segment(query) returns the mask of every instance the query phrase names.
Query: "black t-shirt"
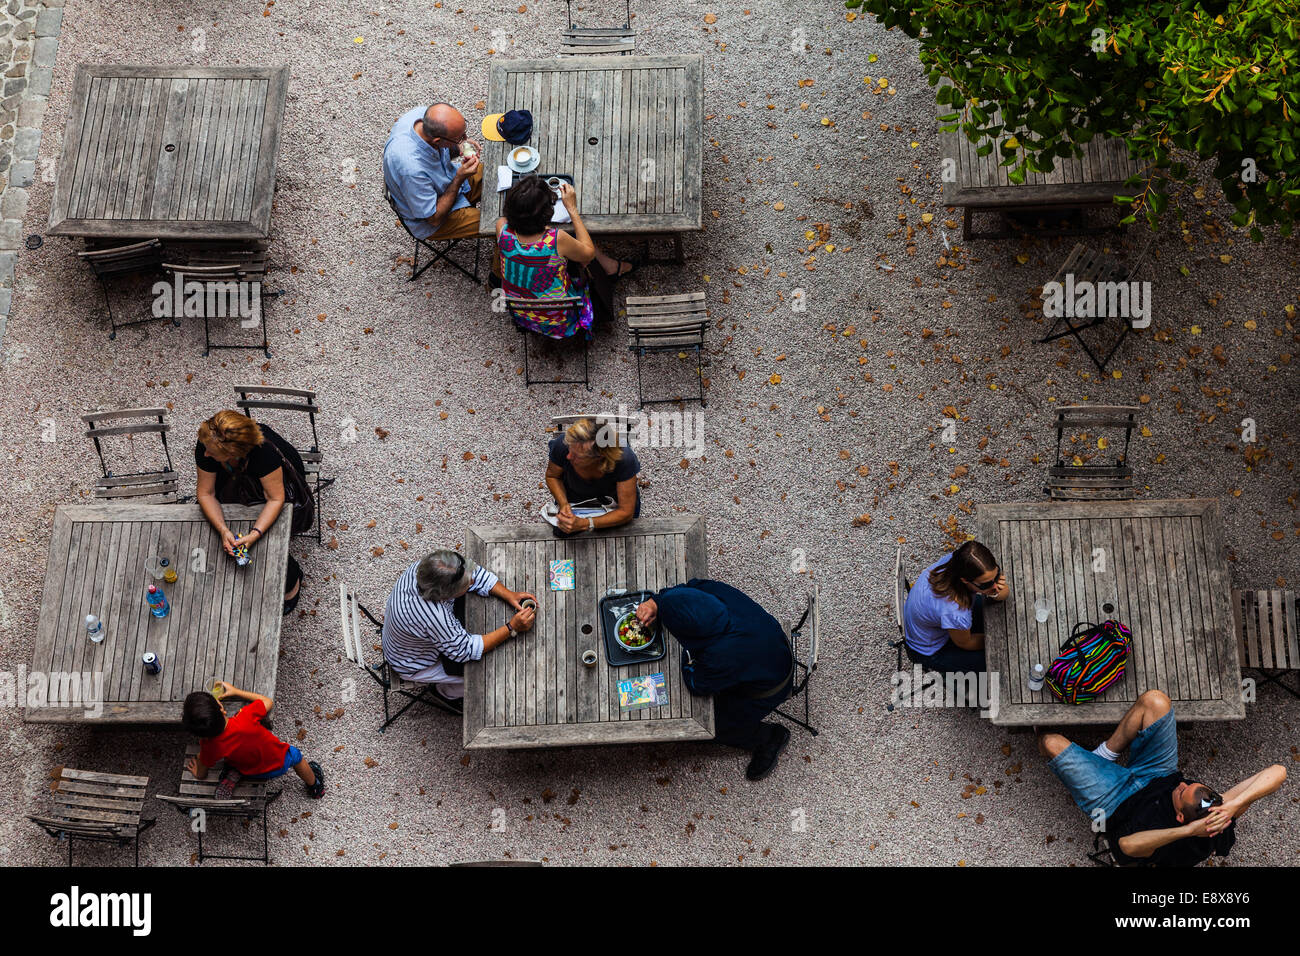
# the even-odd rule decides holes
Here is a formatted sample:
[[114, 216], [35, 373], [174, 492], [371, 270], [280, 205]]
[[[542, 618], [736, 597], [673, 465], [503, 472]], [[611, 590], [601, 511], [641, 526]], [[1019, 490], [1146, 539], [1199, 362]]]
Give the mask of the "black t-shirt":
[[219, 500], [223, 491], [235, 471], [243, 470], [252, 477], [260, 479], [283, 467], [285, 460], [301, 474], [306, 474], [301, 457], [295, 448], [264, 423], [260, 427], [264, 440], [260, 445], [254, 447], [242, 462], [235, 462], [233, 468], [218, 462], [207, 455], [202, 442], [196, 442], [195, 461], [197, 468], [215, 474], [216, 495]]
[[623, 452], [613, 471], [594, 480], [589, 480], [579, 475], [567, 457], [568, 450], [562, 433], [549, 442], [549, 461], [563, 469], [562, 484], [571, 503], [582, 501], [593, 498], [608, 497], [618, 501], [617, 488], [618, 483], [634, 477], [640, 470], [639, 461], [630, 447], [623, 447]]
[[1172, 792], [1186, 780], [1179, 771], [1156, 779], [1121, 804], [1107, 822], [1107, 830], [1116, 858], [1124, 863], [1142, 863], [1165, 867], [1193, 867], [1213, 855], [1226, 856], [1235, 841], [1235, 821], [1215, 837], [1185, 837], [1159, 848], [1148, 858], [1127, 857], [1119, 848], [1119, 838], [1143, 831], [1167, 829], [1180, 826], [1172, 799]]

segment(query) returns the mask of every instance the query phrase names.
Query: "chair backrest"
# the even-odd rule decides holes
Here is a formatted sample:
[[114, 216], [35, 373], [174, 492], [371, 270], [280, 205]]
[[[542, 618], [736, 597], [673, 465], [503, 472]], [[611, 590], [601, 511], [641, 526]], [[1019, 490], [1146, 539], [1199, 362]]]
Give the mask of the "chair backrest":
[[[506, 310], [514, 323], [521, 331], [542, 334], [552, 338], [568, 338], [579, 330], [580, 310], [583, 299], [575, 296], [540, 299], [508, 297], [502, 297]], [[556, 336], [535, 327], [538, 323], [536, 319], [529, 316], [542, 315], [552, 319], [552, 324], [565, 330], [562, 335]]]
[[317, 393], [313, 390], [255, 385], [245, 386], [235, 386], [236, 407], [250, 417], [255, 417], [254, 411], [274, 410], [292, 412], [305, 417], [311, 433], [311, 444], [306, 448], [301, 447], [301, 443], [294, 443], [309, 473], [318, 471], [324, 455], [320, 450], [316, 416], [321, 410], [317, 402]]
[[901, 545], [897, 547], [894, 570], [894, 600], [895, 617], [900, 639], [904, 636], [905, 631], [904, 624], [904, 607], [907, 594], [910, 589], [905, 576], [902, 559], [902, 549]]
[[[167, 433], [171, 427], [166, 421], [167, 410], [163, 408], [140, 408], [89, 413], [80, 417], [88, 426], [85, 436], [92, 439], [101, 465], [102, 477], [96, 481], [95, 497], [114, 499], [152, 495], [157, 495], [168, 501], [176, 501], [178, 496], [178, 477], [173, 467], [167, 442]], [[134, 443], [136, 435], [157, 434], [166, 466], [123, 473], [110, 468], [105, 457], [104, 439], [116, 436], [126, 436], [131, 443], [133, 457], [136, 450]]]
[[162, 260], [162, 246], [160, 240], [152, 239], [118, 247], [78, 252], [78, 257], [87, 263], [95, 274], [100, 276], [153, 269], [158, 267]]
[[259, 281], [255, 279], [250, 280], [243, 261], [230, 261], [201, 265], [183, 264], [163, 262], [161, 266], [163, 271], [178, 278], [183, 283], [188, 281], [201, 283]]
[[[817, 668], [820, 646], [820, 585], [814, 585], [803, 614], [800, 619], [790, 630], [789, 641], [794, 658], [805, 666], [809, 675]], [[803, 660], [799, 660], [802, 638], [806, 633], [808, 637], [808, 645]]]
[[406, 220], [402, 217], [395, 200], [390, 191], [385, 180], [383, 187], [383, 195], [400, 225], [414, 241], [419, 242], [424, 241], [419, 239], [414, 234]]
[[1242, 666], [1266, 670], [1300, 670], [1300, 630], [1297, 626], [1297, 609], [1294, 591], [1281, 589], [1241, 590], [1233, 589], [1232, 594], [1233, 615]]
[[642, 416], [621, 415], [610, 413], [580, 413], [576, 414], [561, 415], [552, 417], [551, 424], [556, 432], [563, 434], [570, 425], [585, 419], [590, 419], [594, 420], [598, 428], [611, 427], [616, 430], [617, 440], [620, 447], [626, 447], [628, 443], [628, 431], [643, 420]]
[[[353, 590], [344, 582], [340, 581], [339, 588], [340, 611], [343, 643], [347, 658], [362, 669], [368, 669], [366, 655], [372, 645], [373, 638], [363, 637], [363, 629], [368, 631], [371, 626], [380, 630], [382, 626], [358, 600]], [[369, 624], [363, 624], [363, 618], [368, 620]]]
[[149, 781], [148, 777], [82, 771], [65, 767], [61, 771], [52, 796], [53, 810], [47, 820], [62, 821], [62, 828], [73, 835], [88, 836], [96, 834], [129, 836], [134, 834], [139, 825]]
[[627, 296], [625, 303], [628, 325], [634, 348], [669, 348], [675, 346], [702, 346], [704, 330], [709, 324], [704, 292], [691, 293], [659, 296]]

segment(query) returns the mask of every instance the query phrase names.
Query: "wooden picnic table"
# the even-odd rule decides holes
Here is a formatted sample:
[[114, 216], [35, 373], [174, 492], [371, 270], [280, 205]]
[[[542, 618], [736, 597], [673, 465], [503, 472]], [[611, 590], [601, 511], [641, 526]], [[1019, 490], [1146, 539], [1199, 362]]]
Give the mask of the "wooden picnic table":
[[[978, 538], [992, 550], [1008, 580], [1011, 594], [1003, 604], [986, 603], [985, 636], [988, 671], [999, 673], [999, 705], [991, 720], [997, 724], [1115, 724], [1141, 693], [1158, 688], [1170, 697], [1180, 720], [1228, 720], [1244, 718], [1237, 644], [1232, 623], [1230, 575], [1226, 563], [1218, 501], [1188, 498], [1184, 500], [1007, 503], [980, 505], [977, 516]], [[1031, 693], [1026, 682], [1033, 664], [1050, 665], [1077, 622], [1099, 623], [1110, 616], [1125, 624], [1132, 631], [1132, 648], [1124, 678], [1093, 703], [1074, 705], [1058, 702], [1047, 688]], [[1037, 623], [1034, 604], [1041, 597], [1052, 604], [1047, 622]]]
[[82, 64], [77, 66], [48, 231], [52, 235], [82, 236], [97, 240], [253, 241], [268, 238], [277, 158], [289, 67], [215, 67]]
[[[188, 693], [209, 687], [211, 678], [226, 680], [242, 688], [274, 697], [292, 512], [288, 504], [268, 533], [251, 551], [253, 561], [242, 569], [223, 550], [220, 538], [196, 504], [103, 504], [61, 506], [56, 510], [31, 670], [45, 674], [102, 674], [103, 714], [88, 718], [81, 706], [27, 706], [25, 716], [31, 722], [133, 723], [180, 725], [182, 702]], [[249, 530], [262, 508], [223, 505], [228, 525], [238, 534]], [[179, 574], [176, 583], [158, 582], [146, 568], [150, 556], [166, 556]], [[172, 607], [165, 618], [153, 618], [145, 595], [149, 584], [159, 584]], [[83, 622], [89, 613], [102, 619], [106, 637], [99, 645], [89, 642]], [[147, 650], [156, 653], [164, 666], [160, 675], [147, 675], [140, 660]], [[203, 549], [204, 572], [196, 571], [196, 549]]]
[[[940, 134], [944, 173], [943, 205], [963, 207], [963, 239], [1004, 237], [1010, 233], [975, 234], [972, 229], [972, 212], [977, 209], [1009, 211], [1056, 207], [1112, 206], [1116, 195], [1129, 195], [1135, 188], [1124, 184], [1130, 177], [1144, 175], [1147, 165], [1130, 156], [1127, 145], [1122, 139], [1095, 136], [1082, 146], [1082, 157], [1057, 160], [1051, 173], [1027, 172], [1023, 184], [1012, 183], [1008, 175], [1014, 166], [1000, 166], [1007, 156], [1000, 147], [1014, 131], [1008, 130], [992, 141], [994, 149], [983, 156], [977, 154], [983, 143], [974, 143], [960, 129]], [[1016, 150], [1016, 163], [1024, 159], [1025, 151], [1022, 147]], [[1000, 111], [994, 108], [992, 122], [1001, 124]], [[952, 112], [954, 107], [943, 106], [944, 114]]]
[[[468, 748], [514, 748], [713, 739], [714, 731], [713, 698], [692, 696], [681, 681], [681, 645], [669, 635], [665, 658], [646, 664], [609, 667], [597, 604], [609, 589], [656, 591], [707, 575], [704, 520], [698, 516], [669, 519], [640, 519], [621, 527], [559, 539], [545, 523], [470, 528], [467, 558], [497, 572], [507, 587], [537, 594], [539, 605], [535, 627], [465, 666], [464, 745]], [[670, 702], [658, 707], [620, 714], [617, 684], [621, 679], [663, 673]], [[467, 626], [472, 633], [484, 633], [505, 625], [512, 612], [503, 601], [471, 597], [466, 604]], [[572, 558], [575, 565], [575, 590], [549, 591], [550, 561]], [[588, 648], [599, 655], [596, 666], [588, 668], [580, 659]]]
[[[698, 55], [675, 56], [579, 57], [505, 61], [491, 66], [487, 113], [527, 109], [535, 120], [530, 144], [540, 152], [539, 175], [569, 174], [573, 177], [582, 219], [592, 234], [672, 234], [680, 246], [681, 232], [702, 230], [701, 182], [703, 102], [702, 57]], [[480, 234], [493, 237], [503, 195], [496, 191], [496, 167], [505, 165], [509, 144], [490, 141], [484, 144], [485, 186], [481, 203]]]

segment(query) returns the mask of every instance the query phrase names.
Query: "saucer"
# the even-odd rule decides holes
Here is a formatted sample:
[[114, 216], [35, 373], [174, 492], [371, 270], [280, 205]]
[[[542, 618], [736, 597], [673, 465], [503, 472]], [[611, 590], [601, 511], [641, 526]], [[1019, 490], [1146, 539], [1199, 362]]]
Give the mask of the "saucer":
[[[537, 168], [540, 163], [540, 155], [537, 150], [531, 147], [512, 147], [507, 154], [507, 165], [512, 171], [523, 174], [531, 172]], [[517, 163], [514, 158], [514, 151], [519, 148], [523, 148], [528, 150], [530, 154], [530, 158], [524, 163]]]

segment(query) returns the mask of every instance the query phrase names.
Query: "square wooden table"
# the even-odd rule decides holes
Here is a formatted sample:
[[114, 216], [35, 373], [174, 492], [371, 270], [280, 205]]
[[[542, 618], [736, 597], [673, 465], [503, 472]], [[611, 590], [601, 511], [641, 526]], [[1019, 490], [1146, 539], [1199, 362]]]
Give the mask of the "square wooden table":
[[49, 234], [127, 240], [251, 241], [268, 238], [278, 149], [289, 67], [215, 67], [78, 64], [48, 228]]
[[[542, 157], [537, 174], [572, 174], [583, 220], [592, 234], [676, 234], [702, 230], [701, 170], [702, 156], [702, 58], [698, 55], [676, 56], [599, 56], [507, 61], [492, 65], [489, 79], [488, 114], [524, 109], [533, 113], [534, 127], [530, 144]], [[509, 143], [483, 142], [484, 190], [481, 202], [480, 234], [493, 237], [503, 194], [496, 192], [496, 167], [505, 165]]]
[[[945, 205], [963, 207], [963, 238], [1002, 238], [1011, 233], [973, 233], [971, 213], [976, 209], [999, 210], [1033, 209], [1051, 207], [1114, 206], [1114, 196], [1131, 194], [1141, 188], [1124, 185], [1130, 177], [1143, 175], [1147, 167], [1145, 163], [1131, 157], [1124, 140], [1098, 136], [1081, 145], [1082, 154], [1079, 158], [1057, 159], [1050, 173], [1028, 171], [1022, 184], [1013, 183], [1008, 175], [1013, 166], [1000, 166], [1005, 157], [1000, 145], [1013, 133], [1009, 129], [992, 141], [993, 149], [985, 155], [979, 155], [980, 144], [971, 142], [964, 132], [959, 130], [939, 134], [945, 171], [943, 201]], [[992, 123], [1001, 123], [1001, 111], [994, 107], [990, 110]], [[1016, 151], [1017, 162], [1023, 159], [1025, 151], [1021, 148]], [[956, 108], [944, 106], [942, 115], [949, 115]]]
[[[714, 730], [713, 698], [692, 696], [681, 681], [681, 646], [669, 635], [666, 657], [649, 664], [609, 667], [597, 604], [609, 589], [656, 591], [707, 575], [704, 520], [698, 516], [670, 519], [640, 519], [621, 527], [559, 540], [545, 523], [470, 528], [467, 558], [497, 573], [507, 587], [537, 594], [539, 605], [535, 627], [465, 666], [464, 745], [468, 748], [516, 748], [713, 739]], [[621, 714], [616, 685], [620, 680], [663, 672], [669, 701], [666, 705]], [[513, 611], [502, 601], [471, 595], [466, 602], [466, 625], [472, 633], [485, 633], [505, 625]], [[575, 565], [575, 590], [549, 590], [550, 561], [572, 558]], [[587, 649], [597, 652], [598, 663], [589, 669], [580, 660]]]
[[[189, 692], [207, 688], [209, 678], [223, 679], [243, 688], [274, 697], [292, 510], [288, 504], [266, 536], [251, 549], [252, 563], [241, 568], [223, 550], [221, 541], [196, 504], [97, 504], [62, 506], [56, 510], [31, 670], [45, 674], [102, 674], [103, 715], [89, 718], [81, 706], [26, 707], [25, 720], [39, 722], [180, 724], [182, 702]], [[262, 508], [224, 505], [228, 526], [238, 534], [249, 530]], [[157, 582], [145, 565], [153, 555], [166, 556], [179, 574], [176, 583]], [[172, 608], [166, 618], [153, 618], [145, 597], [149, 584], [160, 584]], [[106, 638], [98, 645], [89, 642], [83, 623], [89, 613], [102, 619]], [[164, 668], [158, 676], [146, 674], [141, 659], [147, 650], [158, 655]], [[202, 549], [205, 572], [196, 571], [196, 549]]]
[[[999, 673], [999, 706], [991, 721], [1002, 725], [1063, 724], [1114, 724], [1143, 691], [1159, 689], [1170, 697], [1180, 720], [1231, 720], [1245, 717], [1237, 643], [1232, 622], [1230, 577], [1224, 551], [1218, 501], [1190, 499], [1186, 500], [1009, 503], [980, 505], [977, 517], [978, 537], [993, 552], [1008, 580], [1011, 594], [1003, 604], [986, 603], [985, 636], [988, 671]], [[1132, 631], [1132, 647], [1124, 678], [1095, 702], [1079, 705], [1059, 703], [1047, 688], [1032, 693], [1026, 684], [1033, 664], [1050, 665], [1077, 622], [1099, 623], [1110, 616], [1125, 624]], [[1036, 621], [1035, 599], [1046, 598], [1052, 606], [1044, 623]]]

